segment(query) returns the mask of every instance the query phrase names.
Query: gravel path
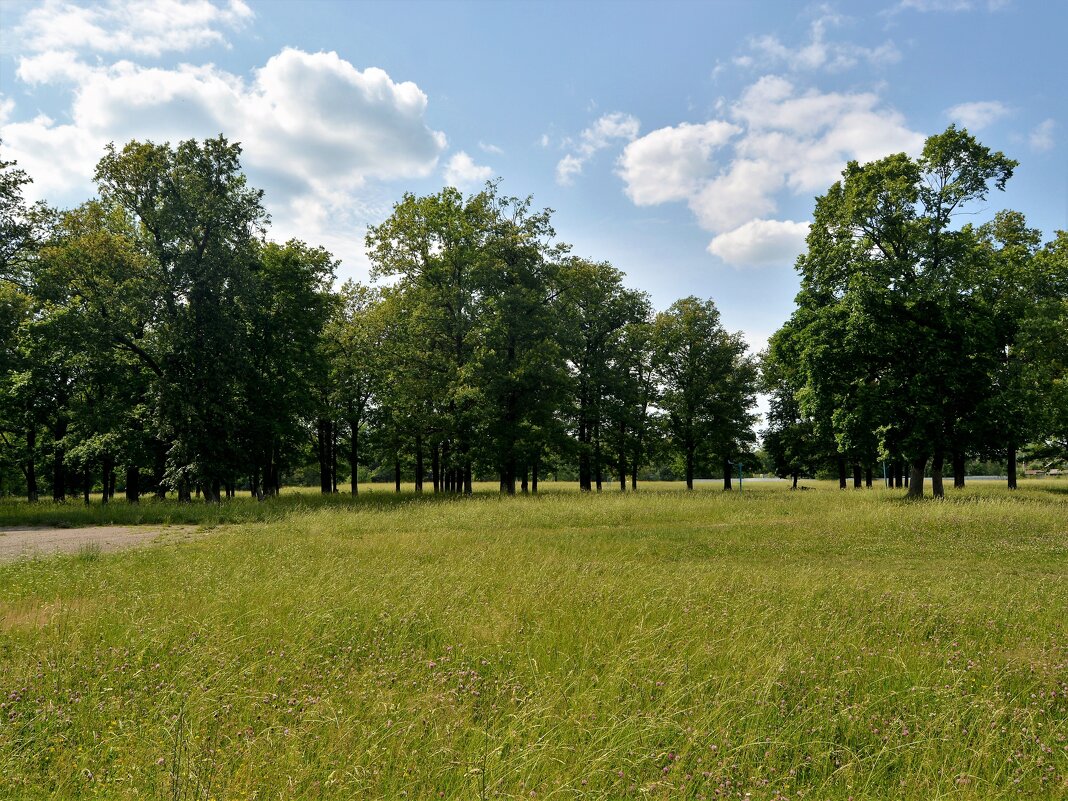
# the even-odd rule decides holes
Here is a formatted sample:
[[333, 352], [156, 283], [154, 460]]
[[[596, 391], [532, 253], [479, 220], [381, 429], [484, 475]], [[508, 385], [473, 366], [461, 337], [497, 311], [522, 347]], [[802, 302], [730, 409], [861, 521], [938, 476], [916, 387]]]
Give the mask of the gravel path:
[[195, 530], [195, 526], [150, 526], [103, 526], [76, 528], [23, 527], [0, 528], [0, 563], [60, 553], [76, 553], [85, 546], [98, 547], [101, 552], [114, 551], [133, 547], [166, 537], [167, 541], [188, 537]]

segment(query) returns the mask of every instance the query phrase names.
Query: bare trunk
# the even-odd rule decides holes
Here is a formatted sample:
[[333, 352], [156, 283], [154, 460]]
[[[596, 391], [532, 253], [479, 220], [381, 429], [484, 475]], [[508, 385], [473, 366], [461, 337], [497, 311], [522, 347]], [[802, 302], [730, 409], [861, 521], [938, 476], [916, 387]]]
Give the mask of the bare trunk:
[[473, 478], [471, 461], [469, 459], [465, 461], [463, 473], [463, 482], [464, 494], [469, 495], [473, 494]]
[[686, 473], [686, 486], [688, 490], [693, 490], [694, 474], [695, 448], [695, 444], [691, 442], [687, 442], [686, 447], [686, 463], [685, 467]]
[[943, 476], [944, 460], [944, 453], [940, 447], [935, 451], [932, 463], [931, 475], [932, 485], [932, 493], [935, 498], [944, 498]]
[[872, 488], [873, 484], [873, 471], [870, 465], [865, 468], [865, 484], [866, 488]]
[[837, 458], [838, 471], [839, 475], [839, 487], [844, 490], [847, 486], [846, 469], [846, 463], [844, 455], [839, 454]]
[[966, 481], [966, 472], [965, 468], [966, 462], [963, 451], [958, 450], [953, 451], [952, 459], [954, 480], [954, 489], [965, 489]]
[[862, 471], [860, 463], [854, 463], [852, 467], [853, 481], [853, 489], [859, 489], [862, 485]]
[[395, 481], [394, 479], [396, 493], [401, 493], [401, 476], [399, 455], [395, 456], [394, 471]]
[[540, 453], [535, 452], [532, 462], [531, 469], [531, 492], [536, 495], [538, 491], [539, 472]]
[[126, 469], [125, 484], [125, 496], [128, 503], [139, 503], [140, 491], [140, 471], [137, 465], [127, 465]]
[[792, 489], [796, 490], [797, 488], [798, 480], [799, 476], [796, 471], [792, 473]]
[[430, 451], [430, 477], [434, 482], [434, 490], [435, 494], [441, 491], [441, 445], [436, 441]]
[[1009, 445], [1007, 456], [1008, 466], [1008, 481], [1007, 483], [1008, 489], [1013, 490], [1017, 489], [1017, 453], [1015, 443]]
[[350, 478], [350, 492], [352, 496], [356, 496], [359, 490], [358, 469], [358, 450], [359, 422], [354, 418], [350, 420], [350, 446], [349, 459], [351, 475]]
[[104, 455], [102, 462], [102, 504], [107, 504], [110, 500], [109, 488], [112, 480], [113, 460], [112, 456]]
[[729, 457], [725, 456], [723, 458], [723, 490], [726, 491], [732, 490], [732, 465]]
[[926, 455], [912, 460], [910, 464], [910, 471], [909, 490], [907, 494], [907, 498], [918, 499], [923, 498], [924, 486], [924, 476], [927, 460]]
[[[63, 420], [59, 420], [53, 432], [54, 438], [53, 481], [53, 502], [64, 502], [66, 495], [66, 487], [65, 450], [61, 444], [67, 430], [67, 423]], [[103, 491], [107, 491], [106, 485]]]
[[423, 443], [421, 434], [417, 433], [415, 437], [415, 492], [419, 493], [423, 493], [423, 473], [424, 469], [423, 460]]

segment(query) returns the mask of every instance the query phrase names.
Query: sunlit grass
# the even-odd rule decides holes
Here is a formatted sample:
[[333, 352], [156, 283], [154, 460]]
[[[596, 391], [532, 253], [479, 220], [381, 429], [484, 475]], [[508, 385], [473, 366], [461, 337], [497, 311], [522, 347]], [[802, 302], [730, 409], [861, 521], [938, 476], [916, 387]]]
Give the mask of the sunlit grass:
[[[907, 503], [890, 490], [840, 492], [824, 483], [805, 493], [755, 482], [729, 495], [710, 483], [697, 491], [582, 494], [549, 483], [540, 497], [498, 498], [488, 484], [474, 499], [416, 498], [373, 489], [356, 501], [294, 492], [266, 504], [239, 499], [202, 518], [169, 518], [170, 522], [248, 521], [181, 544], [114, 553], [79, 554], [0, 566], [0, 797], [205, 798], [798, 798], [1064, 797], [1068, 792], [1068, 483], [1028, 482], [1016, 494], [984, 483], [950, 495], [944, 503]], [[4, 505], [1, 519], [25, 519], [25, 506]]]

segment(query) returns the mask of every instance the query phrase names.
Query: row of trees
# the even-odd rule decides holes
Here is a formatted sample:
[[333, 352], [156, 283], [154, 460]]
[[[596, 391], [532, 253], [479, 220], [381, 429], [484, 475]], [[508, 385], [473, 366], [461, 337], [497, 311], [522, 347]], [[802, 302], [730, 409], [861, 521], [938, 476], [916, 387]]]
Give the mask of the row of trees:
[[608, 474], [635, 488], [640, 467], [656, 459], [676, 459], [691, 487], [695, 475], [720, 467], [729, 488], [732, 463], [752, 449], [757, 368], [739, 335], [725, 332], [713, 302], [688, 297], [656, 315], [646, 295], [624, 287], [622, 274], [609, 264], [580, 259], [555, 240], [549, 211], [536, 211], [527, 200], [502, 196], [494, 184], [467, 198], [452, 188], [427, 197], [404, 196], [388, 219], [366, 234], [375, 287], [349, 282], [334, 290], [335, 259], [327, 252], [298, 241], [271, 243], [261, 192], [249, 187], [239, 166], [240, 148], [221, 137], [171, 146], [140, 142], [108, 148], [95, 173], [100, 197], [64, 213], [22, 201], [29, 178], [12, 163], [0, 163], [0, 491], [22, 490], [33, 501], [45, 485], [56, 501], [100, 486], [107, 501], [120, 485], [131, 502], [146, 492], [218, 500], [244, 486], [260, 497], [278, 492], [283, 476], [315, 454], [323, 492], [337, 491], [340, 461], [357, 493], [361, 464], [389, 464], [399, 487], [402, 472], [414, 477], [417, 492], [429, 478], [435, 491], [470, 492], [475, 477], [497, 477], [503, 493], [535, 488], [545, 471], [575, 467], [583, 490], [600, 489]]
[[1007, 461], [1010, 487], [1015, 488], [1017, 449], [1029, 443], [1036, 458], [1063, 459], [1068, 452], [1068, 234], [1061, 232], [1043, 247], [1040, 232], [1028, 227], [1022, 213], [1003, 210], [987, 222], [959, 224], [959, 214], [971, 214], [992, 188], [1003, 190], [1018, 163], [981, 145], [965, 131], [952, 127], [928, 140], [918, 159], [900, 153], [868, 164], [849, 163], [838, 182], [817, 200], [806, 251], [797, 262], [802, 282], [795, 313], [773, 337], [762, 361], [763, 390], [771, 397], [764, 445], [781, 475], [796, 477], [836, 462], [842, 487], [852, 464], [855, 486], [882, 460], [896, 486], [908, 483], [910, 496], [922, 497], [925, 471], [931, 472], [934, 495], [943, 496], [942, 474], [948, 458], [956, 487], [964, 486], [964, 464], [969, 457]]

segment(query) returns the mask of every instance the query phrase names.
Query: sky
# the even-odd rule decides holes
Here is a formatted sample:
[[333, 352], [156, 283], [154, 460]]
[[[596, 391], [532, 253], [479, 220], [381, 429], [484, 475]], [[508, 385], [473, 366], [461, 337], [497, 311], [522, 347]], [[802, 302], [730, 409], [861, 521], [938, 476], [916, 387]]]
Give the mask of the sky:
[[264, 190], [275, 240], [293, 237], [330, 249], [341, 261], [340, 277], [366, 280], [365, 228], [384, 219], [405, 191], [426, 195], [452, 184], [470, 193], [498, 177], [505, 195], [532, 196], [536, 207], [551, 207], [558, 237], [584, 258], [609, 261], [627, 274], [627, 285], [648, 292], [658, 309], [687, 294], [714, 299], [729, 330], [742, 330], [756, 351], [789, 315], [798, 286], [793, 260], [801, 252], [815, 197], [827, 190], [850, 158], [866, 162], [897, 151], [918, 154], [925, 138], [955, 123], [1021, 163], [1004, 193], [995, 192], [966, 219], [984, 221], [1001, 208], [1017, 208], [1048, 238], [1068, 224], [1068, 0], [890, 0], [808, 4], [781, 0], [695, 2], [355, 2], [264, 0], [0, 0], [0, 158], [17, 160], [35, 181], [28, 194], [64, 208], [93, 197], [92, 172], [108, 141], [171, 141], [222, 134], [243, 144], [242, 162], [252, 185]]

